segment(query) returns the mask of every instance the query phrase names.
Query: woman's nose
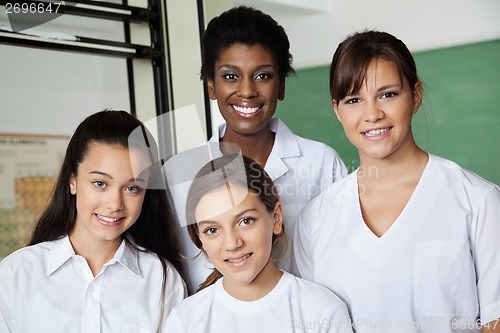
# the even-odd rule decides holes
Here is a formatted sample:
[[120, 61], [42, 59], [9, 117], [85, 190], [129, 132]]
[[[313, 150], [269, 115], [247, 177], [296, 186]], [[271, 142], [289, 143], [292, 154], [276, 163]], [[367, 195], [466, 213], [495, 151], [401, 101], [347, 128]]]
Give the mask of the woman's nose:
[[106, 207], [109, 211], [114, 212], [122, 210], [124, 208], [121, 191], [116, 190], [118, 191], [109, 191], [106, 199]]
[[256, 96], [257, 92], [255, 88], [255, 83], [252, 78], [248, 77], [250, 78], [242, 78], [240, 82], [238, 91], [238, 95], [245, 98], [248, 98]]
[[224, 246], [227, 251], [232, 251], [236, 250], [243, 245], [243, 241], [240, 236], [238, 232], [234, 231], [231, 231], [226, 233], [225, 238], [225, 242]]
[[368, 122], [375, 122], [380, 119], [384, 118], [384, 113], [382, 109], [378, 103], [374, 102], [370, 103], [367, 103], [365, 107], [367, 107], [366, 108], [364, 112], [364, 120]]

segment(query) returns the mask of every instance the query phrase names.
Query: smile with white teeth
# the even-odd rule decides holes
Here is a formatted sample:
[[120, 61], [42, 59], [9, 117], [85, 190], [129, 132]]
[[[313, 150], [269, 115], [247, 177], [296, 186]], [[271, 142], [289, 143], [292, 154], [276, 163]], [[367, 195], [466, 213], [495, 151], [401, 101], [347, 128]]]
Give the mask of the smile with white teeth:
[[368, 136], [375, 136], [384, 134], [390, 130], [392, 128], [390, 127], [386, 128], [374, 130], [372, 130], [365, 132], [364, 132], [361, 134]]
[[109, 223], [116, 222], [122, 219], [122, 217], [118, 218], [110, 218], [97, 214], [96, 215], [97, 217], [102, 220], [106, 222], [111, 222]]
[[255, 107], [243, 107], [235, 105], [232, 105], [233, 108], [238, 112], [246, 114], [251, 114], [257, 112], [260, 108], [259, 106]]
[[229, 259], [225, 259], [224, 261], [230, 263], [237, 263], [242, 261], [248, 258], [253, 254], [251, 253], [248, 254], [238, 259], [232, 259], [234, 260]]

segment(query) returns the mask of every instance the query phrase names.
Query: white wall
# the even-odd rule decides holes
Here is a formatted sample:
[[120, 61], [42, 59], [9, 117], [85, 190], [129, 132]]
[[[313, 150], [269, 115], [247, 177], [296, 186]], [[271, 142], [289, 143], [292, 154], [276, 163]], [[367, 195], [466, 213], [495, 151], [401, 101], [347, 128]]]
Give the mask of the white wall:
[[[367, 28], [384, 30], [402, 39], [412, 51], [425, 50], [500, 38], [500, 1], [496, 0], [377, 0], [305, 0], [235, 0], [234, 4], [246, 4], [260, 9], [274, 17], [286, 30], [289, 36], [295, 68], [301, 68], [329, 64], [334, 51], [339, 43], [350, 33]], [[322, 11], [317, 9], [323, 5]]]
[[197, 146], [205, 142], [207, 137], [206, 126], [203, 84], [200, 79], [201, 55], [199, 38], [200, 34], [198, 19], [197, 0], [166, 0], [171, 65], [172, 87], [174, 110], [172, 116], [176, 126], [175, 132], [176, 152], [180, 152]]
[[[0, 133], [71, 135], [80, 121], [88, 115], [106, 108], [130, 110], [126, 67], [126, 63], [123, 59], [22, 47], [0, 44]], [[96, 38], [123, 40], [121, 25], [117, 22], [105, 22], [63, 15], [57, 19], [34, 29], [39, 32], [59, 32]], [[3, 10], [0, 10], [0, 25], [11, 27]]]

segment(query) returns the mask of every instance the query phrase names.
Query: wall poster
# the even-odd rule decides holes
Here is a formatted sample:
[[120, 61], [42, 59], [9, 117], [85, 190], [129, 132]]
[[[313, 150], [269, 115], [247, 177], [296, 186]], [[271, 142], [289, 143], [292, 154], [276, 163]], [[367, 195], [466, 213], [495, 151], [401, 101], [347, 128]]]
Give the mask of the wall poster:
[[30, 234], [39, 216], [45, 207], [51, 194], [56, 181], [69, 139], [67, 136], [33, 135], [0, 134], [0, 259], [26, 245]]

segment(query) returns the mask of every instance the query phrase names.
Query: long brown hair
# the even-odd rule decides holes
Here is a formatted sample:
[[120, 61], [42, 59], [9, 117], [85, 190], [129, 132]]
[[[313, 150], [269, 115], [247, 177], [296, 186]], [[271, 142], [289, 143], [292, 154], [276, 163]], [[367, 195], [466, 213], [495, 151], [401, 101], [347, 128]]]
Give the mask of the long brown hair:
[[[76, 175], [79, 166], [86, 157], [91, 143], [99, 143], [127, 148], [132, 147], [147, 150], [148, 156], [154, 156], [157, 152], [156, 143], [141, 121], [125, 111], [118, 111], [104, 110], [87, 117], [77, 128], [68, 145], [58, 179], [47, 207], [38, 221], [31, 236], [29, 245], [56, 240], [68, 235], [75, 223], [76, 217], [76, 197], [70, 193], [69, 183], [71, 175]], [[161, 314], [164, 310], [165, 290], [167, 274], [167, 260], [183, 275], [183, 260], [180, 254], [180, 244], [175, 230], [174, 219], [168, 204], [166, 190], [148, 186], [145, 195], [140, 215], [135, 223], [124, 233], [123, 237], [129, 246], [138, 251], [146, 250], [156, 254], [163, 266], [163, 280], [161, 294]], [[151, 175], [148, 182], [161, 180], [161, 165], [152, 158]], [[137, 137], [132, 134], [137, 128], [143, 133]]]
[[[275, 207], [279, 200], [278, 191], [272, 180], [263, 168], [257, 162], [250, 158], [239, 155], [226, 155], [210, 162], [201, 168], [193, 181], [189, 190], [186, 208], [186, 215], [188, 226], [188, 230], [191, 240], [203, 252], [203, 246], [199, 236], [198, 224], [196, 223], [195, 214], [196, 209], [201, 199], [207, 194], [229, 184], [235, 184], [246, 188], [256, 194], [265, 206], [268, 212], [274, 212]], [[273, 250], [279, 251], [282, 256], [286, 250], [286, 237], [284, 227], [279, 235], [273, 234]], [[198, 291], [203, 289], [215, 283], [222, 275], [215, 267], [213, 271], [204, 282], [200, 285]], [[235, 172], [228, 172], [229, 168], [225, 168], [237, 159], [243, 157], [243, 167]], [[224, 173], [224, 177], [219, 176], [221, 171]]]

